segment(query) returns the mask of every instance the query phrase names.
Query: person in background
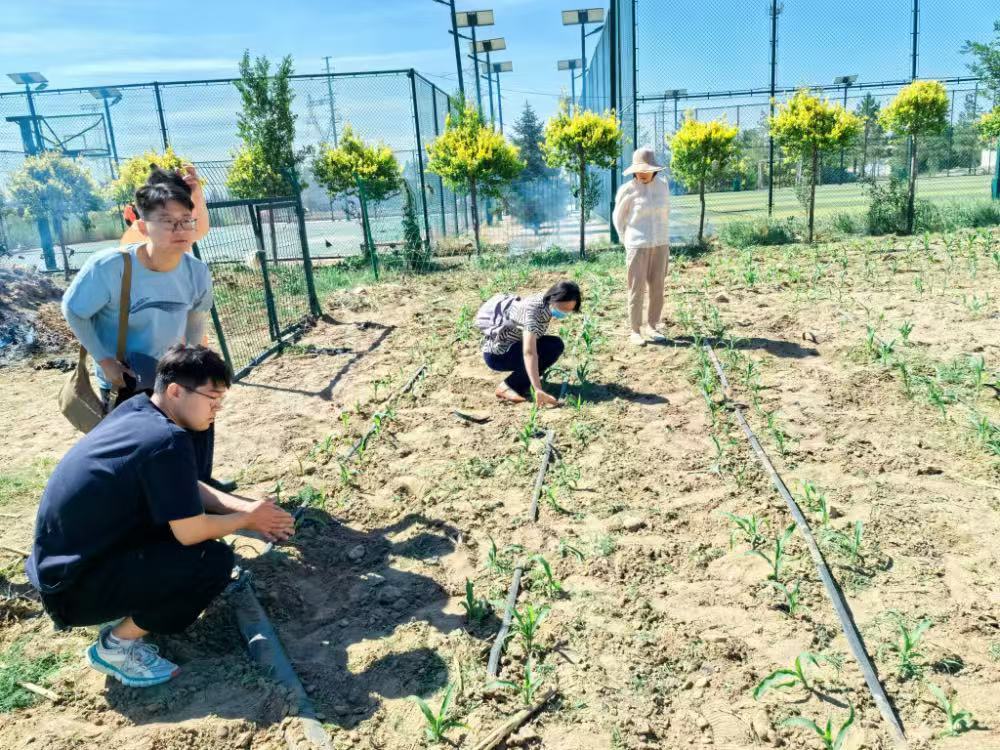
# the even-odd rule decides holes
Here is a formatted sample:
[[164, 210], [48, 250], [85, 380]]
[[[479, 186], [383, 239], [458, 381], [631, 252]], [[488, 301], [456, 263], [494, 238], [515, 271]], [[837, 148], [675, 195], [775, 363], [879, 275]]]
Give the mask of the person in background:
[[238, 497], [214, 490], [198, 480], [204, 445], [193, 438], [207, 431], [214, 422], [230, 384], [230, 373], [221, 358], [206, 347], [175, 345], [159, 360], [152, 396], [142, 393], [118, 407], [68, 451], [50, 476], [38, 508], [33, 547], [24, 569], [57, 628], [107, 624], [85, 654], [91, 667], [131, 687], [148, 687], [171, 680], [180, 669], [142, 639], [149, 633], [170, 634], [184, 631], [231, 581], [235, 554], [221, 538], [241, 529], [253, 530], [270, 541], [287, 539], [295, 532], [292, 516], [271, 502]]
[[656, 175], [665, 168], [656, 163], [653, 148], [643, 147], [634, 152], [632, 165], [624, 171], [624, 175], [634, 175], [632, 179], [621, 186], [617, 193], [613, 213], [613, 222], [626, 251], [630, 341], [633, 345], [644, 346], [646, 342], [642, 332], [644, 297], [648, 287], [649, 300], [646, 320], [651, 340], [657, 343], [667, 342], [660, 329], [664, 297], [664, 284], [669, 262], [669, 188], [666, 180]]
[[574, 312], [579, 312], [582, 300], [579, 286], [574, 282], [560, 281], [545, 292], [523, 298], [513, 295], [498, 295], [486, 301], [478, 312], [476, 322], [484, 336], [482, 348], [485, 363], [491, 370], [511, 373], [496, 389], [496, 398], [513, 403], [525, 402], [533, 393], [537, 405], [559, 406], [558, 399], [544, 390], [541, 377], [559, 358], [564, 350], [564, 343], [558, 336], [546, 334], [552, 318], [561, 319]]
[[[136, 192], [135, 203], [139, 215], [134, 225], [143, 240], [123, 248], [112, 248], [97, 253], [86, 262], [67, 289], [62, 299], [62, 312], [81, 344], [96, 362], [94, 373], [107, 412], [134, 395], [152, 390], [157, 361], [169, 347], [178, 343], [201, 344], [205, 339], [208, 313], [212, 306], [212, 282], [208, 266], [189, 252], [198, 234], [198, 220], [190, 182], [176, 172], [153, 168], [146, 184]], [[124, 267], [121, 255], [126, 252], [133, 258], [125, 362], [115, 359], [121, 279]], [[214, 441], [214, 427], [195, 439], [206, 442], [205, 450], [199, 452], [205, 461], [200, 474], [201, 480], [210, 481]], [[110, 403], [113, 392], [118, 392], [114, 403]]]

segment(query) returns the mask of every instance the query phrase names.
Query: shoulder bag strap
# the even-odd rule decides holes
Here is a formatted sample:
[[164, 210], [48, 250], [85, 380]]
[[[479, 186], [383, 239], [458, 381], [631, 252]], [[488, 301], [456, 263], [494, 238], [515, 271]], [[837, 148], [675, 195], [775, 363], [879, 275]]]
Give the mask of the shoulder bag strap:
[[129, 249], [122, 250], [124, 269], [121, 284], [118, 322], [117, 349], [116, 355], [119, 362], [124, 362], [128, 327], [130, 300], [130, 292], [132, 272], [132, 258]]

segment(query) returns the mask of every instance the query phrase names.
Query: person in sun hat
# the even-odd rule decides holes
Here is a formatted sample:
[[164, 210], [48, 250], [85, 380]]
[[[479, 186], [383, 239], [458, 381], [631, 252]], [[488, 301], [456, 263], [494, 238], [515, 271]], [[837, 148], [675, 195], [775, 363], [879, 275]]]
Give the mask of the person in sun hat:
[[666, 168], [656, 163], [654, 150], [649, 147], [642, 147], [634, 151], [632, 163], [623, 173], [634, 177], [621, 186], [617, 193], [613, 215], [613, 223], [626, 250], [630, 338], [631, 343], [640, 347], [647, 342], [642, 333], [644, 296], [647, 288], [649, 293], [647, 322], [651, 340], [660, 344], [667, 340], [660, 329], [664, 297], [664, 284], [669, 261], [669, 190], [667, 180], [657, 174]]

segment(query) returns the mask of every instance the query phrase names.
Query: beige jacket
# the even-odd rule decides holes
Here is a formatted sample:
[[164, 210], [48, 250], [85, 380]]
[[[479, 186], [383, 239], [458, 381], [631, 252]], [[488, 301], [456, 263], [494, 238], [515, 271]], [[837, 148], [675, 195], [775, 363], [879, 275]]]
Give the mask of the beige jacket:
[[669, 189], [665, 178], [658, 176], [648, 184], [643, 184], [634, 179], [630, 179], [620, 187], [617, 194], [613, 216], [614, 225], [624, 246], [629, 249], [669, 245]]

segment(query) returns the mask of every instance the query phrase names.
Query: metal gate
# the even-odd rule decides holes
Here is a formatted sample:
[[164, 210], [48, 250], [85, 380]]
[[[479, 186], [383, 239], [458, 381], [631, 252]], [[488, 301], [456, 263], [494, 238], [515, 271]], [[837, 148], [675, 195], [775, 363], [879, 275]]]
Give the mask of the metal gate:
[[211, 227], [209, 234], [195, 246], [195, 254], [208, 263], [212, 271], [214, 294], [212, 317], [219, 348], [237, 381], [265, 358], [283, 347], [294, 334], [321, 311], [314, 285], [302, 204], [293, 198], [214, 201], [208, 203]]

